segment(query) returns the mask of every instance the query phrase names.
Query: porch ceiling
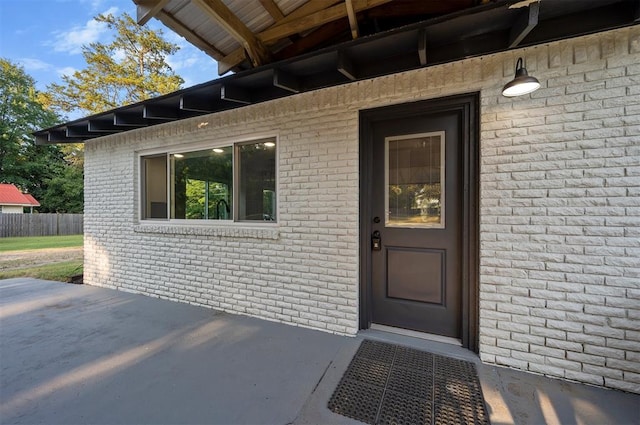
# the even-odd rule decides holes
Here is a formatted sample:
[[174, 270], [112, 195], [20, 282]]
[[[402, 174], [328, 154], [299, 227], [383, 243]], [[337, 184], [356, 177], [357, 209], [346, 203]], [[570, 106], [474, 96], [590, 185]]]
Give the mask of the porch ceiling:
[[137, 5], [139, 22], [143, 24], [154, 17], [217, 60], [221, 74], [231, 69], [237, 73], [166, 95], [66, 123], [35, 133], [37, 144], [78, 142], [105, 135], [244, 106], [298, 93], [384, 75], [611, 29], [640, 23], [640, 0], [383, 0], [133, 0]]

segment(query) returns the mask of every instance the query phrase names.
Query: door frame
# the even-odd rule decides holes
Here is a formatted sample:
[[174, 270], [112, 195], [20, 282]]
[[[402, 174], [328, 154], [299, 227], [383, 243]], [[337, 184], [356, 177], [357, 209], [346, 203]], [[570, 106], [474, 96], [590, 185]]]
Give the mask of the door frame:
[[399, 104], [359, 111], [359, 124], [360, 218], [360, 284], [359, 325], [360, 329], [368, 329], [372, 323], [371, 258], [370, 240], [372, 231], [371, 214], [372, 208], [371, 177], [373, 173], [373, 124], [377, 122], [441, 112], [457, 112], [463, 116], [460, 132], [462, 141], [463, 161], [462, 165], [463, 189], [462, 205], [463, 209], [462, 226], [462, 304], [461, 308], [462, 320], [462, 346], [478, 354], [479, 348], [479, 178], [479, 110], [480, 92]]

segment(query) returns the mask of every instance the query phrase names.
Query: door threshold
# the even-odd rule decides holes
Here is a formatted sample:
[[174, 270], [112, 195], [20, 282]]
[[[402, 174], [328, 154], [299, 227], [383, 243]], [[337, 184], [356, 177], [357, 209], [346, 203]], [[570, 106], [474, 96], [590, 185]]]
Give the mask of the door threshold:
[[411, 330], [373, 323], [370, 325], [370, 329], [391, 333], [397, 334], [405, 336], [417, 338], [444, 343], [457, 346], [462, 346], [461, 340], [454, 338]]

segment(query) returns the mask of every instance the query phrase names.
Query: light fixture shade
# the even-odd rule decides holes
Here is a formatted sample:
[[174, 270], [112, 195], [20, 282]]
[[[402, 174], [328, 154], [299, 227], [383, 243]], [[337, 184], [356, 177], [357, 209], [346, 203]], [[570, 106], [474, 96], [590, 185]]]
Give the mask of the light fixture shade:
[[503, 96], [512, 97], [523, 95], [530, 93], [540, 88], [540, 83], [535, 77], [529, 76], [526, 69], [523, 65], [523, 59], [519, 58], [516, 63], [515, 78], [505, 85], [502, 91]]

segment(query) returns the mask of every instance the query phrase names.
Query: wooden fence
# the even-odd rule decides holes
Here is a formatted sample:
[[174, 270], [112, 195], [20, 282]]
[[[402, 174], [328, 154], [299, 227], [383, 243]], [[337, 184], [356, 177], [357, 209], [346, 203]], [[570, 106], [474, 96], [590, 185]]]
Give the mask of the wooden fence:
[[83, 234], [83, 214], [18, 214], [0, 213], [0, 237], [39, 236], [64, 235]]

